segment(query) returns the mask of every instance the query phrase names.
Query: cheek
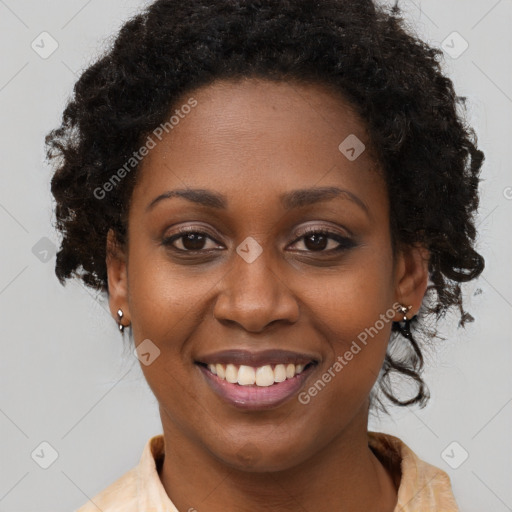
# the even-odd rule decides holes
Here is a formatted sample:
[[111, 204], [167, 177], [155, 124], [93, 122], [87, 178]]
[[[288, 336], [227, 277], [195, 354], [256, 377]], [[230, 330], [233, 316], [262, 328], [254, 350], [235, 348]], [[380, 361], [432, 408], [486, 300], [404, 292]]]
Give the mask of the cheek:
[[132, 320], [135, 341], [150, 338], [167, 349], [170, 347], [179, 348], [179, 344], [174, 343], [186, 337], [188, 332], [195, 327], [204, 312], [202, 308], [205, 298], [216, 282], [214, 273], [208, 272], [198, 272], [190, 266], [179, 266], [170, 262], [164, 250], [157, 249], [152, 251], [133, 251], [130, 256], [130, 262], [128, 270], [130, 309]]
[[371, 325], [392, 306], [394, 293], [393, 272], [393, 262], [391, 253], [386, 250], [386, 245], [374, 244], [369, 245], [360, 248], [347, 258], [344, 263], [330, 273], [323, 275], [312, 275], [302, 279], [302, 288], [307, 306], [314, 313], [312, 318], [323, 318], [325, 323], [339, 329], [341, 333], [356, 335], [362, 330]]
[[164, 251], [156, 250], [151, 251], [135, 250], [130, 254], [128, 271], [130, 308], [133, 335], [136, 346], [147, 346], [152, 361], [147, 365], [141, 357], [141, 369], [148, 384], [159, 403], [164, 406], [167, 415], [172, 416], [175, 422], [180, 423], [184, 417], [194, 417], [197, 413], [193, 406], [197, 401], [196, 390], [188, 385], [190, 372], [194, 370], [192, 360], [188, 353], [189, 347], [187, 341], [205, 317], [203, 306], [205, 296], [215, 283], [205, 274], [192, 276], [190, 270], [179, 269], [170, 263]]
[[[331, 389], [323, 396], [326, 400], [336, 402], [351, 400], [355, 403], [368, 393], [378, 376], [386, 351], [395, 312], [393, 308], [392, 256], [384, 250], [378, 251], [374, 247], [359, 251], [353, 262], [347, 260], [347, 266], [330, 276], [325, 282], [319, 281], [303, 284], [308, 291], [307, 301], [315, 331], [328, 341], [329, 353], [321, 378], [330, 384], [324, 387]], [[321, 382], [317, 387], [324, 389]]]

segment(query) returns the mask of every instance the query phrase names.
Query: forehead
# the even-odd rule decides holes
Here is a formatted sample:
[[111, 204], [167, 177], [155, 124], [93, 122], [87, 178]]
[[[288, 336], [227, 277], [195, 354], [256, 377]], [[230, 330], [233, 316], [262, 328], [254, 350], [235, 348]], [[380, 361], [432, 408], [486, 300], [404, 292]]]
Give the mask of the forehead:
[[[321, 84], [300, 84], [293, 82], [276, 82], [257, 79], [247, 79], [239, 81], [218, 81], [185, 94], [174, 106], [167, 117], [173, 120], [155, 133], [150, 135], [156, 144], [142, 162], [139, 178], [134, 193], [133, 203], [172, 188], [214, 188], [234, 197], [240, 196], [240, 191], [257, 198], [259, 190], [267, 199], [272, 192], [315, 186], [343, 185], [359, 190], [374, 183], [382, 190], [382, 180], [376, 171], [378, 167], [369, 150], [366, 127], [351, 107], [342, 97]], [[353, 152], [345, 153], [353, 148], [357, 151], [355, 160]]]

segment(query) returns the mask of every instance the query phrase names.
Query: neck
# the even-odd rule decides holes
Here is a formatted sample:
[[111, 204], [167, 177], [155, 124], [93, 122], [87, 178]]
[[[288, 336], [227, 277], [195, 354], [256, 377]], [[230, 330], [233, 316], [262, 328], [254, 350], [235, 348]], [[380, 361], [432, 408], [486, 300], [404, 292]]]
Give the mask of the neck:
[[299, 509], [321, 512], [336, 510], [363, 510], [379, 512], [393, 512], [397, 501], [397, 490], [390, 475], [368, 446], [367, 431], [367, 412], [366, 407], [345, 429], [321, 450], [298, 465], [282, 471], [264, 472], [246, 471], [231, 467], [211, 455], [204, 447], [183, 435], [164, 413], [162, 417], [165, 443], [165, 456], [160, 477], [167, 494], [178, 510], [218, 512], [229, 510], [244, 512], [274, 511], [281, 512], [295, 511]]

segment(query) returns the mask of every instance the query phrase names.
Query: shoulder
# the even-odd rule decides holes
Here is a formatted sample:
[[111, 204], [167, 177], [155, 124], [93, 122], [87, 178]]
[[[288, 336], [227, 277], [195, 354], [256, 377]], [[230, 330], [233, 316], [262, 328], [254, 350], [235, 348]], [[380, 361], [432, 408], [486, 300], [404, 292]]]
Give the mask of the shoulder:
[[164, 456], [164, 439], [162, 434], [149, 438], [144, 448], [138, 465], [128, 471], [74, 512], [139, 512], [143, 510], [173, 510], [173, 506], [166, 494], [159, 478], [158, 467]]
[[398, 500], [396, 512], [406, 512], [420, 510], [442, 510], [446, 512], [459, 512], [454, 496], [449, 475], [441, 469], [419, 458], [413, 450], [400, 439], [394, 436], [378, 432], [368, 432], [369, 444], [384, 465], [399, 472], [397, 480], [398, 487]]
[[136, 475], [137, 467], [134, 467], [123, 475], [102, 491], [89, 500], [88, 502], [74, 512], [98, 512], [98, 510], [105, 512], [133, 512], [137, 511], [137, 482]]

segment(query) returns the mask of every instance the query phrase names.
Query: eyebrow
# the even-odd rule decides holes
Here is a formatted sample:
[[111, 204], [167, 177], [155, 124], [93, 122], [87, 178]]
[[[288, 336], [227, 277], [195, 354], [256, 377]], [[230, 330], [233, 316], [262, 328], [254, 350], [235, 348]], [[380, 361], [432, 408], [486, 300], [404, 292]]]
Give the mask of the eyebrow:
[[155, 207], [155, 205], [163, 200], [176, 197], [180, 197], [201, 205], [213, 208], [222, 209], [227, 209], [227, 202], [226, 197], [218, 193], [202, 189], [178, 189], [176, 190], [168, 191], [158, 196], [150, 202], [146, 208], [146, 212], [148, 212]]
[[[295, 190], [280, 195], [280, 200], [283, 206], [287, 210], [303, 207], [323, 201], [338, 198], [347, 199], [359, 206], [369, 216], [369, 210], [366, 204], [357, 196], [348, 190], [337, 187], [314, 187], [312, 188]], [[226, 197], [219, 193], [204, 189], [175, 189], [177, 190], [168, 191], [158, 196], [149, 203], [146, 208], [146, 212], [150, 211], [160, 202], [166, 199], [178, 197], [207, 207], [219, 209], [227, 209], [228, 202]]]

